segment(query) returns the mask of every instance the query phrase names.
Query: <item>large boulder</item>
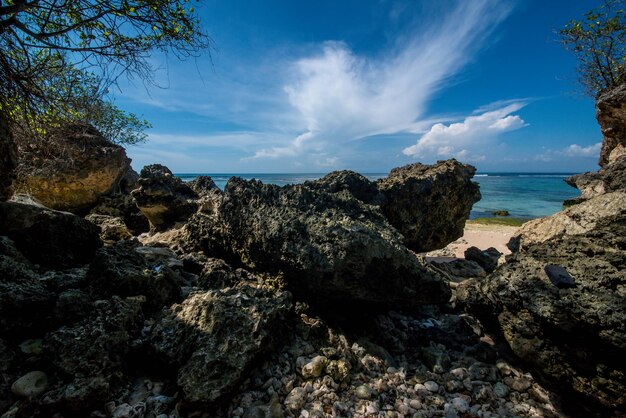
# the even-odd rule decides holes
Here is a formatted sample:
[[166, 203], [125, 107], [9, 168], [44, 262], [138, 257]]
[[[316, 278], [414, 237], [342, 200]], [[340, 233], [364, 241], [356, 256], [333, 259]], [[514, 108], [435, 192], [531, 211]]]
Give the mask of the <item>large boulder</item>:
[[513, 251], [523, 251], [528, 247], [534, 244], [547, 242], [562, 236], [575, 236], [589, 233], [595, 229], [621, 220], [626, 217], [626, 190], [612, 193], [603, 194], [568, 208], [551, 216], [537, 219], [527, 222], [516, 232], [507, 245]]
[[93, 258], [97, 249], [102, 245], [99, 236], [100, 231], [98, 227], [85, 219], [67, 212], [56, 211], [34, 203], [9, 202], [0, 202], [0, 235], [5, 235], [12, 239], [21, 253], [32, 262], [46, 268], [59, 269], [67, 268], [89, 263]]
[[177, 177], [165, 166], [158, 164], [154, 164], [143, 168], [137, 181], [139, 188], [134, 190], [132, 194], [137, 206], [150, 222], [151, 228], [155, 231], [162, 231], [174, 226], [175, 224], [184, 222], [206, 202], [201, 202], [202, 197], [218, 195], [222, 194], [210, 178], [204, 176], [191, 183], [187, 184]]
[[350, 171], [341, 171], [333, 172], [318, 180], [305, 183], [308, 187], [332, 193], [346, 192], [362, 202], [377, 206], [390, 224], [404, 236], [404, 245], [417, 252], [425, 252], [442, 248], [462, 236], [465, 222], [468, 218], [473, 204], [481, 198], [478, 185], [471, 181], [476, 168], [452, 160], [440, 161], [433, 165], [425, 165], [418, 163], [393, 169], [388, 176], [373, 182], [360, 174]]
[[104, 216], [108, 216], [121, 219], [131, 234], [136, 235], [150, 231], [150, 224], [147, 218], [137, 207], [133, 198], [130, 194], [121, 193], [117, 193], [112, 195], [102, 196], [98, 201], [97, 205], [91, 210], [89, 215]]
[[[626, 355], [626, 323], [624, 317], [626, 303], [626, 194], [612, 193], [592, 199], [578, 206], [590, 205], [587, 212], [579, 212], [579, 219], [570, 210], [556, 215], [543, 222], [552, 223], [541, 236], [529, 241], [523, 241], [523, 250], [510, 256], [505, 264], [485, 279], [471, 280], [457, 287], [457, 296], [472, 313], [499, 329], [515, 354], [532, 366], [535, 372], [557, 390], [576, 396], [594, 400], [611, 409], [626, 410], [626, 368], [623, 360]], [[618, 210], [612, 214], [598, 213], [606, 208]]]
[[177, 380], [186, 402], [197, 404], [211, 404], [228, 394], [243, 382], [251, 368], [261, 365], [263, 357], [273, 346], [279, 337], [291, 305], [290, 296], [287, 292], [270, 290], [242, 283], [235, 287], [191, 294], [186, 300], [165, 310], [162, 317], [152, 328], [148, 342], [158, 358], [169, 366], [178, 368]]
[[31, 194], [46, 206], [54, 209], [75, 212], [85, 212], [95, 205], [100, 197], [113, 191], [117, 188], [120, 180], [130, 167], [130, 160], [126, 155], [124, 148], [107, 140], [91, 125], [73, 124], [52, 130], [43, 139], [35, 140], [23, 132], [15, 137], [19, 147], [19, 162], [15, 184], [16, 191]]
[[615, 88], [599, 95], [596, 102], [596, 117], [599, 123], [604, 137], [600, 154], [599, 165], [604, 166], [609, 163], [610, 156], [614, 149], [619, 147], [626, 148], [626, 84], [621, 84]]
[[390, 173], [388, 177], [378, 180], [377, 184], [378, 190], [385, 196], [384, 203], [379, 207], [388, 220], [404, 237], [404, 242], [407, 247], [418, 252], [425, 252], [442, 248], [462, 236], [465, 222], [468, 218], [473, 204], [480, 199], [479, 185], [471, 181], [476, 169], [469, 165], [462, 164], [453, 159], [432, 165], [414, 164], [394, 169]]
[[17, 165], [17, 148], [6, 117], [0, 112], [0, 201], [7, 200], [12, 194], [12, 190], [11, 186], [14, 180], [15, 175], [14, 171]]
[[218, 215], [196, 214], [185, 226], [185, 242], [180, 246], [188, 250], [204, 251], [209, 256], [235, 259], [256, 270], [283, 276], [290, 290], [314, 303], [363, 302], [401, 307], [444, 302], [448, 300], [450, 293], [448, 286], [441, 275], [403, 245], [403, 238], [386, 220], [377, 208], [357, 200], [349, 192], [329, 193], [319, 188], [312, 188], [305, 184], [281, 187], [233, 178], [227, 184]]

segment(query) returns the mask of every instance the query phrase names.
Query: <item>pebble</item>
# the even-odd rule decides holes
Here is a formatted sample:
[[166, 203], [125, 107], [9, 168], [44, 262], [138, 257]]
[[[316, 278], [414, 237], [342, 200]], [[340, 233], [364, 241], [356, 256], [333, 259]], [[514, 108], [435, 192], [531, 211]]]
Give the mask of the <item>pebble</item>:
[[294, 411], [301, 410], [306, 403], [307, 394], [305, 389], [300, 387], [295, 387], [287, 396], [284, 402], [284, 404], [289, 410]]
[[31, 371], [18, 379], [12, 384], [11, 390], [15, 395], [25, 397], [32, 397], [40, 395], [45, 392], [48, 386], [48, 382], [47, 375], [41, 371]]
[[422, 408], [422, 404], [419, 400], [415, 399], [411, 399], [409, 403], [409, 406], [414, 409], [417, 410], [421, 409]]
[[439, 386], [436, 382], [432, 381], [425, 381], [423, 385], [429, 392], [433, 393], [437, 393], [439, 390]]
[[500, 398], [504, 398], [508, 395], [509, 391], [509, 387], [501, 382], [496, 382], [493, 387], [493, 391], [496, 396]]
[[43, 351], [43, 339], [29, 339], [22, 342], [19, 346], [22, 353], [27, 354], [40, 355]]
[[459, 397], [455, 398], [453, 398], [451, 402], [453, 407], [457, 412], [464, 413], [469, 409], [469, 402], [463, 398]]
[[324, 356], [316, 356], [309, 362], [302, 367], [301, 372], [302, 376], [306, 379], [315, 378], [320, 376], [328, 363], [328, 359]]
[[504, 379], [504, 383], [512, 389], [519, 392], [524, 392], [530, 388], [533, 382], [529, 379], [524, 377], [517, 377], [509, 376]]
[[371, 395], [371, 391], [368, 387], [364, 385], [361, 385], [356, 388], [355, 393], [358, 398], [363, 399], [370, 399]]

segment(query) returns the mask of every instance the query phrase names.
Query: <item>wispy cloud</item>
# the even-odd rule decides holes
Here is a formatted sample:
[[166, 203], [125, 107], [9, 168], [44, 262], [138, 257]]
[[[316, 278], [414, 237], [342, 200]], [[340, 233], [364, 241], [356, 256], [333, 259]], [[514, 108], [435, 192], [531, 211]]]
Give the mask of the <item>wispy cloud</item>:
[[547, 149], [534, 157], [534, 161], [549, 162], [566, 158], [582, 158], [587, 159], [594, 158], [598, 158], [601, 149], [602, 143], [601, 142], [586, 146], [581, 146], [577, 144], [572, 144], [562, 149]]
[[[463, 121], [447, 125], [440, 123], [433, 125], [430, 130], [419, 138], [415, 144], [404, 149], [403, 153], [408, 156], [425, 158], [432, 157], [440, 157], [445, 158], [454, 157], [463, 161], [474, 162], [486, 159], [483, 153], [503, 133], [519, 129], [527, 125], [518, 115], [511, 115], [526, 106], [526, 102], [518, 101], [507, 105], [498, 109], [487, 111], [481, 114], [466, 117]], [[484, 107], [484, 109], [493, 107]]]
[[304, 154], [312, 150], [331, 147], [342, 142], [375, 135], [420, 131], [424, 128], [419, 122], [424, 116], [427, 104], [436, 92], [448, 85], [452, 77], [470, 62], [492, 32], [511, 12], [511, 3], [493, 0], [456, 1], [454, 9], [431, 22], [431, 26], [416, 28], [410, 39], [383, 56], [374, 58], [357, 55], [346, 44], [339, 42], [326, 42], [317, 55], [297, 60], [292, 66], [291, 80], [284, 88], [290, 104], [302, 117], [305, 122], [300, 135], [281, 146], [263, 148], [255, 153], [255, 158], [278, 158]]

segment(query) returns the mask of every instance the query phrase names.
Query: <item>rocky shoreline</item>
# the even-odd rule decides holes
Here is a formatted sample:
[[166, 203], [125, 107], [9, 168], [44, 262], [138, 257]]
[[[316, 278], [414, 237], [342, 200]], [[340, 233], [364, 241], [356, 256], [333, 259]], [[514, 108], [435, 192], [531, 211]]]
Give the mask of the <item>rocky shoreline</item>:
[[[103, 143], [85, 148], [86, 137], [97, 135], [91, 128], [76, 126], [55, 137], [71, 155], [73, 146], [95, 155], [82, 155], [82, 164], [53, 177], [26, 166], [18, 167], [13, 199], [0, 203], [0, 417], [345, 417], [496, 417], [625, 416], [626, 372], [622, 360], [626, 351], [626, 274], [626, 155], [619, 143], [611, 149], [601, 170], [568, 180], [582, 189], [584, 197], [562, 212], [524, 224], [509, 243], [506, 257], [497, 248], [463, 248], [463, 257], [444, 262], [429, 261], [416, 253], [438, 251], [460, 238], [473, 203], [480, 198], [473, 167], [449, 159], [430, 166], [416, 164], [392, 170], [388, 177], [373, 183], [355, 172], [341, 171], [305, 184], [281, 187], [233, 178], [222, 192], [207, 176], [185, 184], [162, 165], [152, 165], [135, 174], [118, 146]], [[106, 176], [93, 175], [104, 163]]]

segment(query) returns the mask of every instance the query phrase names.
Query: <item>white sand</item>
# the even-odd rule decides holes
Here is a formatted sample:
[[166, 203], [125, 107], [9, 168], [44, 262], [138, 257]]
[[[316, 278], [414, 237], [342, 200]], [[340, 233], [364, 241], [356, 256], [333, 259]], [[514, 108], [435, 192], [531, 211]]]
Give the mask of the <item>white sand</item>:
[[465, 249], [474, 246], [482, 250], [493, 247], [504, 254], [510, 254], [510, 250], [506, 246], [509, 240], [520, 227], [510, 226], [489, 224], [467, 223], [464, 230], [464, 235], [457, 240], [449, 244], [443, 249], [430, 252], [425, 255], [430, 259], [432, 257], [444, 261], [444, 259], [463, 258]]

